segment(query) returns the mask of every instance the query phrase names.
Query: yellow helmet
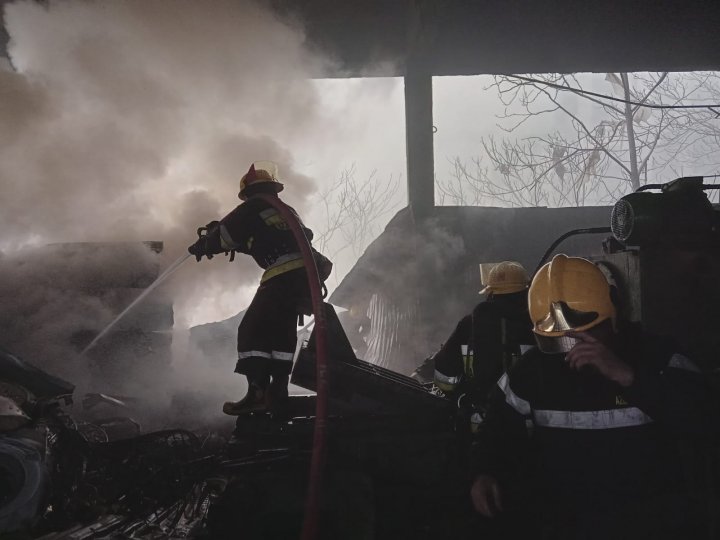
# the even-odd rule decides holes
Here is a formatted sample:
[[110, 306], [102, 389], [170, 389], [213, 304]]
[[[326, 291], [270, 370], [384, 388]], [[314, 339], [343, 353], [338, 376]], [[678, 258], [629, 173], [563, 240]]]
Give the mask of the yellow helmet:
[[240, 181], [239, 197], [244, 200], [245, 198], [245, 191], [249, 186], [264, 183], [271, 183], [277, 192], [284, 190], [284, 186], [277, 178], [277, 167], [275, 163], [268, 161], [257, 161], [252, 163], [247, 173], [243, 175]]
[[485, 271], [488, 265], [481, 264], [481, 281], [485, 286], [480, 292], [480, 294], [506, 294], [520, 292], [527, 288], [529, 281], [530, 281], [526, 270], [520, 263], [513, 261], [504, 261], [493, 265], [486, 273]]
[[547, 353], [568, 352], [577, 341], [564, 335], [569, 331], [584, 331], [594, 327], [609, 319], [615, 327], [616, 309], [612, 301], [610, 285], [600, 268], [587, 259], [559, 254], [538, 270], [531, 283], [528, 296], [530, 317], [533, 323], [533, 331], [540, 349]]

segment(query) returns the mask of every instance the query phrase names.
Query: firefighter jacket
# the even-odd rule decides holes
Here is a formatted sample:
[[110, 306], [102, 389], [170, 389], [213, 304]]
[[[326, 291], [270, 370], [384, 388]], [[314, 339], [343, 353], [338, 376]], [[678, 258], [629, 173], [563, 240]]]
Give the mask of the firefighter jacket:
[[[220, 221], [217, 231], [209, 241], [212, 250], [217, 253], [233, 250], [250, 255], [264, 271], [261, 282], [264, 282], [273, 277], [304, 266], [300, 251], [291, 229], [276, 209], [259, 197], [252, 197], [238, 206]], [[298, 216], [298, 219], [309, 241], [314, 237], [312, 231], [304, 225]], [[297, 213], [291, 209], [297, 218]]]
[[475, 473], [494, 476], [503, 488], [527, 480], [526, 490], [533, 495], [534, 503], [552, 509], [562, 508], [569, 515], [578, 515], [590, 508], [596, 515], [661, 492], [682, 490], [682, 466], [676, 454], [680, 437], [717, 435], [718, 406], [711, 389], [690, 360], [660, 340], [641, 337], [628, 341], [618, 355], [635, 370], [634, 384], [624, 388], [606, 379], [593, 369], [574, 371], [567, 366], [562, 355], [543, 354], [537, 349], [529, 350], [510, 371], [501, 378], [493, 394], [485, 420], [484, 440], [475, 447]]
[[483, 402], [505, 369], [520, 357], [522, 348], [528, 348], [533, 342], [530, 320], [527, 309], [527, 296], [524, 291], [521, 293], [495, 296], [477, 305], [471, 314], [461, 319], [453, 332], [441, 349], [434, 356], [435, 366], [434, 383], [447, 394], [466, 394], [477, 402]]

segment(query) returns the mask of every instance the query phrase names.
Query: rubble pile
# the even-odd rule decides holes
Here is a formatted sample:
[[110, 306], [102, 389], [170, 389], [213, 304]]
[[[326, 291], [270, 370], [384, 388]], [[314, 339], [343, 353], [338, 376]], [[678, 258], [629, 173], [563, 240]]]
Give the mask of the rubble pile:
[[206, 434], [203, 438], [192, 432], [178, 429], [142, 433], [140, 424], [128, 415], [132, 408], [127, 399], [99, 394], [87, 394], [82, 400], [82, 410], [71, 415], [68, 411], [73, 403], [73, 385], [49, 375], [5, 350], [0, 348], [0, 398], [17, 406], [0, 410], [0, 481], [3, 495], [0, 499], [0, 532], [23, 531], [31, 537], [80, 539], [122, 534], [132, 538], [185, 537], [193, 535], [207, 515], [211, 499], [219, 494], [226, 483], [222, 478], [214, 479], [220, 460], [218, 450], [224, 443], [224, 439]]

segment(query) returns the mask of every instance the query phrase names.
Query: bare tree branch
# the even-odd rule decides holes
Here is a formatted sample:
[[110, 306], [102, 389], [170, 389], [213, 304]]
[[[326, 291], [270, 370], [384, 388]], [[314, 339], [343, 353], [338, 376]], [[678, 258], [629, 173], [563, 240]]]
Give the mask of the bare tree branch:
[[[512, 76], [496, 76], [484, 90], [495, 90], [505, 110], [498, 117], [501, 129], [508, 133], [531, 130], [531, 119], [545, 118], [558, 128], [547, 134], [532, 134], [522, 139], [497, 139], [490, 137], [480, 139], [482, 154], [465, 164], [458, 156], [453, 159], [450, 178], [438, 180], [440, 198], [460, 204], [499, 204], [508, 206], [543, 205], [560, 206], [611, 203], [630, 189], [636, 189], [651, 178], [654, 183], [665, 175], [702, 164], [711, 171], [720, 164], [720, 112], [706, 108], [672, 108], [678, 105], [715, 102], [720, 98], [720, 75], [716, 72], [676, 73], [656, 73], [608, 74], [602, 84], [609, 82], [625, 102], [625, 106], [616, 106], [587, 92], [592, 75], [547, 74], [524, 79]], [[659, 109], [642, 107], [647, 103], [663, 106]], [[570, 94], [567, 87], [579, 90]]]

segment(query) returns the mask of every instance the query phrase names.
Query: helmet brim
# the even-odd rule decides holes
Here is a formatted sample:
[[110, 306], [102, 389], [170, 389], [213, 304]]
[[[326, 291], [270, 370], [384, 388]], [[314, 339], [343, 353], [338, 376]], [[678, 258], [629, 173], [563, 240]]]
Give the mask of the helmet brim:
[[507, 284], [509, 285], [495, 286], [489, 285], [479, 291], [480, 295], [493, 293], [494, 294], [508, 294], [520, 292], [527, 289], [527, 284]]
[[539, 349], [543, 352], [551, 354], [556, 353], [564, 353], [569, 352], [579, 339], [567, 336], [568, 333], [584, 332], [597, 326], [606, 321], [610, 320], [614, 329], [615, 321], [609, 317], [601, 317], [587, 324], [563, 331], [546, 331], [538, 330], [537, 327], [533, 328], [533, 333]]
[[253, 186], [264, 185], [270, 184], [274, 187], [276, 194], [284, 190], [284, 184], [280, 182], [276, 181], [263, 181], [261, 182], [255, 182], [246, 186], [243, 190], [238, 193], [238, 199], [245, 200], [243, 197], [246, 191]]

